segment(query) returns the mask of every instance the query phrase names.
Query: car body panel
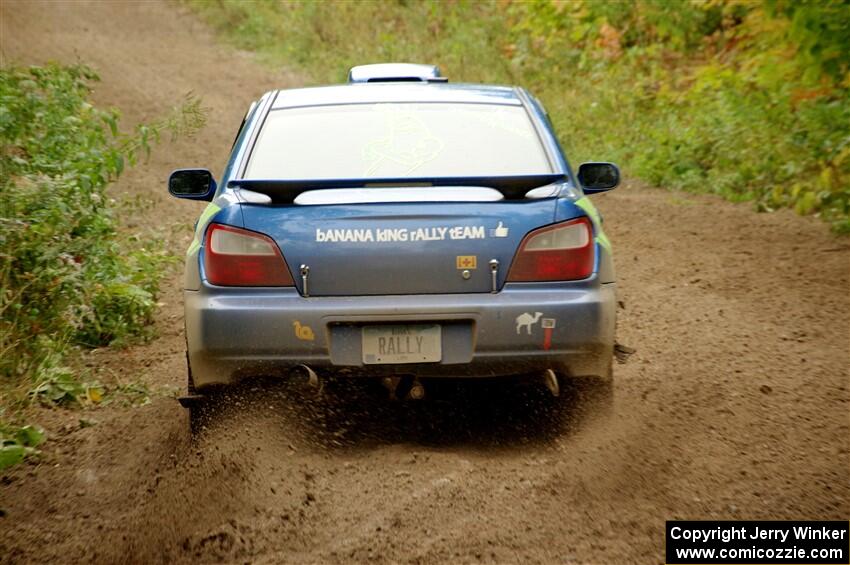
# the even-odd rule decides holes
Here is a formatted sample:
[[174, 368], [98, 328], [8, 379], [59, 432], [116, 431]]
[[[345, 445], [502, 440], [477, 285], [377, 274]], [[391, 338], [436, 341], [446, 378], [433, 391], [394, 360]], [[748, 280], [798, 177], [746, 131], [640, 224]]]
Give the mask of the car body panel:
[[[576, 283], [509, 283], [499, 294], [462, 294], [338, 297], [303, 297], [294, 289], [226, 289], [203, 285], [200, 291], [185, 292], [189, 356], [197, 386], [231, 383], [242, 377], [284, 371], [304, 364], [329, 373], [352, 375], [415, 374], [422, 376], [491, 376], [538, 372], [550, 368], [571, 376], [604, 375], [612, 356], [615, 313], [615, 284], [599, 284], [596, 277]], [[430, 320], [443, 326], [441, 362], [406, 365], [363, 365], [361, 358], [360, 328], [367, 323], [420, 323]]]
[[[612, 283], [616, 280], [614, 267], [612, 246], [603, 229], [603, 224], [601, 215], [588, 197], [583, 196], [572, 201], [572, 205], [582, 210], [591, 220], [594, 226], [594, 236], [597, 247], [597, 259], [596, 271], [602, 284]], [[561, 202], [556, 213], [556, 221], [563, 221], [572, 217], [573, 211], [572, 207], [565, 206], [566, 202]]]
[[513, 105], [518, 107], [522, 103], [513, 87], [487, 86], [467, 84], [377, 83], [353, 84], [315, 87], [279, 91], [272, 105], [272, 110], [309, 106], [354, 104], [428, 102], [446, 102]]
[[[565, 375], [607, 375], [613, 349], [616, 305], [612, 250], [597, 210], [581, 190], [540, 103], [521, 88], [474, 85], [410, 83], [364, 83], [268, 92], [247, 113], [213, 199], [199, 219], [187, 254], [184, 289], [188, 353], [196, 387], [228, 383], [247, 376], [285, 371], [303, 363], [328, 372], [351, 375], [414, 374], [425, 376], [484, 376], [538, 372], [550, 367]], [[262, 204], [246, 191], [227, 187], [229, 180], [242, 178], [254, 143], [269, 112], [306, 105], [384, 103], [427, 100], [524, 106], [555, 171], [564, 175], [566, 181], [530, 193], [526, 199], [479, 202], [347, 202], [343, 204]], [[212, 222], [267, 233], [278, 243], [297, 286], [282, 288], [232, 288], [210, 285], [204, 277], [204, 236]], [[556, 283], [510, 283], [505, 280], [520, 240], [533, 229], [583, 216], [592, 220], [596, 259], [592, 275], [585, 280]], [[439, 323], [442, 333], [442, 359], [436, 363], [363, 366], [360, 334], [363, 324]], [[322, 241], [316, 230], [359, 230], [369, 229], [374, 241]], [[404, 230], [426, 234], [419, 241], [376, 241], [379, 230]], [[499, 261], [496, 293], [492, 292], [488, 264], [492, 258]], [[304, 296], [299, 266], [310, 265], [309, 292]], [[461, 259], [475, 257], [476, 269], [462, 268]], [[474, 237], [451, 239], [452, 227]], [[494, 237], [499, 226], [508, 229], [504, 237]]]
[[[333, 296], [492, 292], [489, 261], [498, 260], [497, 288], [504, 285], [513, 256], [524, 236], [531, 230], [554, 222], [556, 198], [531, 200], [488, 202], [453, 202], [449, 208], [445, 203], [376, 203], [339, 206], [266, 206], [246, 205], [242, 207], [245, 227], [270, 235], [278, 244], [289, 266], [299, 291], [303, 293], [298, 269], [301, 264], [310, 266], [309, 294], [315, 296]], [[573, 206], [572, 217], [580, 215], [582, 210]]]

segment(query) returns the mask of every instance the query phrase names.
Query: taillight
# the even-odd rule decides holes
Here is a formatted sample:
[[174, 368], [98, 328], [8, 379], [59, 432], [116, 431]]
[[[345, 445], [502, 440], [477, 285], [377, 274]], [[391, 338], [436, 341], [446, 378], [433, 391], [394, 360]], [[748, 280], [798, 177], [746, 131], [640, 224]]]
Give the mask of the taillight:
[[589, 277], [592, 273], [595, 257], [591, 222], [586, 217], [538, 229], [526, 235], [514, 260], [508, 275], [508, 282], [555, 281], [577, 280]]
[[283, 257], [275, 242], [265, 235], [229, 226], [211, 224], [207, 230], [204, 254], [204, 263], [207, 280], [212, 284], [223, 286], [293, 286], [293, 280]]

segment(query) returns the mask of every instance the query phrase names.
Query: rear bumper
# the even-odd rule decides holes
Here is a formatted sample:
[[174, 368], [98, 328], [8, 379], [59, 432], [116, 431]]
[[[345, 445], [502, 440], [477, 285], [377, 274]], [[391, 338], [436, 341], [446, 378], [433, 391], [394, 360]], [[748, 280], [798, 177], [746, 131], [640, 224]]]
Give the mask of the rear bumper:
[[[595, 278], [577, 283], [508, 283], [498, 294], [470, 294], [334, 297], [303, 297], [294, 289], [242, 289], [215, 287], [204, 284], [199, 291], [185, 291], [186, 330], [189, 355], [195, 386], [230, 383], [243, 377], [281, 372], [304, 363], [317, 370], [353, 375], [415, 374], [422, 376], [493, 376], [535, 372], [550, 368], [573, 376], [605, 375], [613, 352], [615, 315], [615, 284], [599, 284]], [[366, 365], [362, 364], [361, 326], [372, 323], [412, 323], [427, 321], [442, 325], [442, 359], [439, 363], [391, 365]]]

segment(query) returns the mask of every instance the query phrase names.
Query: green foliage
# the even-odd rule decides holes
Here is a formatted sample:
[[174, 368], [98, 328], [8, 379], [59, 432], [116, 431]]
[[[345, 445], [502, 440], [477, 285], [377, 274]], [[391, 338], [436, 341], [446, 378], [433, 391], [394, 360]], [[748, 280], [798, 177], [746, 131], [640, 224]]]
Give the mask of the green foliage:
[[118, 403], [128, 406], [142, 406], [150, 403], [152, 394], [154, 394], [146, 384], [137, 382], [132, 382], [125, 384], [120, 384], [107, 390], [108, 397], [103, 403]]
[[315, 82], [336, 83], [345, 77], [350, 66], [371, 62], [409, 60], [438, 61], [442, 67], [467, 80], [494, 81], [510, 81], [510, 72], [501, 54], [492, 50], [499, 34], [505, 31], [503, 19], [493, 3], [463, 2], [366, 1], [354, 2], [294, 2], [222, 0], [213, 3], [202, 0], [187, 0], [190, 5], [201, 13], [240, 48], [258, 51], [271, 62], [297, 66], [308, 71]]
[[84, 407], [102, 404], [106, 405], [116, 403], [127, 406], [140, 406], [149, 403], [153, 393], [146, 384], [138, 382], [123, 383], [119, 381], [115, 384], [108, 386], [94, 380], [82, 378], [66, 369], [60, 368], [52, 368], [42, 373], [35, 384], [29, 391], [29, 398], [50, 406], [55, 405]]
[[197, 99], [189, 97], [170, 116], [153, 124], [138, 126], [132, 134], [119, 133], [117, 110], [100, 110], [88, 103], [89, 85], [98, 78], [87, 66], [0, 68], [0, 275], [0, 374], [9, 377], [29, 376], [37, 380], [36, 396], [62, 402], [76, 399], [80, 393], [69, 374], [60, 367], [68, 344], [96, 346], [119, 342], [147, 333], [156, 305], [155, 299], [164, 265], [171, 260], [164, 252], [156, 252], [118, 234], [111, 201], [104, 192], [107, 185], [147, 153], [164, 131], [175, 135], [193, 133], [203, 124], [204, 116]]
[[37, 454], [37, 446], [41, 444], [44, 439], [44, 431], [29, 425], [19, 427], [7, 425], [0, 422], [0, 470], [23, 461], [26, 456]]
[[766, 0], [767, 14], [789, 20], [790, 24], [786, 36], [794, 43], [799, 60], [805, 67], [804, 75], [811, 81], [816, 82], [826, 76], [837, 82], [847, 81], [850, 68], [850, 3], [844, 0]]
[[49, 405], [80, 405], [92, 403], [96, 404], [102, 400], [104, 389], [99, 383], [80, 383], [77, 377], [67, 369], [54, 367], [44, 371], [38, 376], [36, 384], [29, 392], [30, 397]]
[[186, 0], [239, 47], [258, 51], [271, 63], [297, 66], [318, 82], [340, 82], [351, 65], [374, 62], [403, 61], [437, 63], [452, 80], [521, 84], [542, 99], [571, 161], [608, 159], [620, 161], [627, 173], [669, 188], [718, 193], [731, 200], [754, 200], [761, 211], [789, 206], [802, 214], [819, 213], [839, 231], [850, 232], [850, 89], [850, 4], [844, 0], [646, 0], [638, 2], [543, 0], [474, 2], [461, 0], [412, 2], [399, 0], [295, 2], [220, 0]]

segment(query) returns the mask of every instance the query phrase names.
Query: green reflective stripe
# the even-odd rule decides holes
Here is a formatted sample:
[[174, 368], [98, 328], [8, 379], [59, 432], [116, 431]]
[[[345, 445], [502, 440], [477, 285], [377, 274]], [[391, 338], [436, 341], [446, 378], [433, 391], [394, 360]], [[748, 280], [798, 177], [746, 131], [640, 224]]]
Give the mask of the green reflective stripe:
[[194, 238], [189, 247], [186, 253], [187, 256], [194, 254], [196, 252], [200, 249], [200, 241], [196, 238]]
[[221, 207], [216, 204], [211, 202], [207, 206], [201, 215], [198, 221], [197, 226], [197, 231], [201, 233], [204, 229], [206, 224], [212, 217], [214, 215], [220, 211]]
[[596, 235], [595, 240], [607, 250], [611, 252], [611, 245], [609, 240], [603, 230], [602, 225], [601, 218], [598, 211], [587, 196], [583, 196], [574, 202], [574, 204], [583, 210], [591, 219], [596, 229]]
[[194, 238], [187, 251], [187, 255], [190, 255], [196, 252], [201, 246], [201, 239], [206, 226], [210, 219], [221, 210], [221, 207], [211, 202], [204, 210], [197, 222]]

